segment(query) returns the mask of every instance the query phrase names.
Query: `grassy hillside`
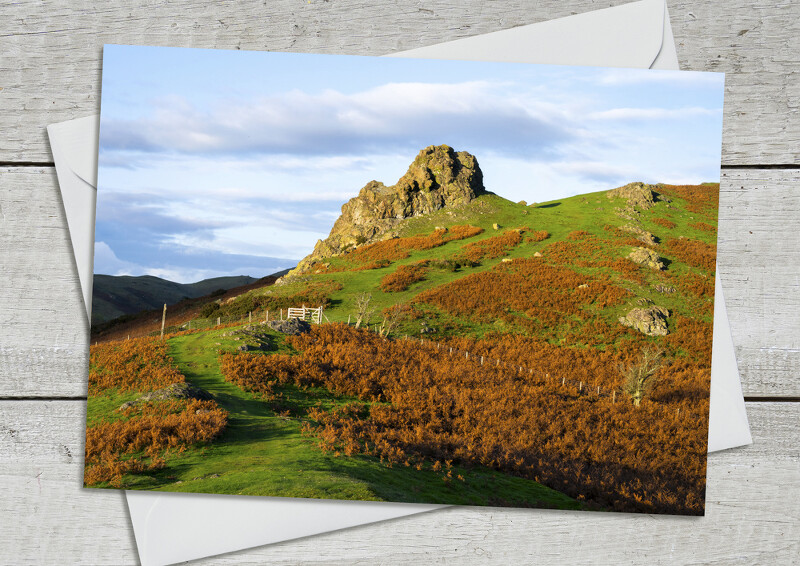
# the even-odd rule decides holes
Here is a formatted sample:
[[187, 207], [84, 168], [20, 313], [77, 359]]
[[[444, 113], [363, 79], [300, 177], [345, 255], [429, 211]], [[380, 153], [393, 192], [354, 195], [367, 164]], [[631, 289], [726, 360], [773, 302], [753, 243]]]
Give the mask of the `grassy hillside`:
[[[190, 383], [211, 392], [229, 420], [220, 437], [162, 456], [155, 452], [136, 471], [116, 476], [116, 484], [136, 489], [556, 507], [698, 514], [703, 512], [718, 199], [718, 185], [688, 186], [658, 185], [656, 200], [643, 204], [602, 192], [529, 205], [486, 194], [469, 203], [405, 220], [398, 238], [362, 245], [312, 265], [307, 273], [197, 301], [178, 320], [168, 341], [173, 364]], [[215, 329], [216, 320], [275, 318], [298, 306], [324, 306], [325, 323], [302, 337], [287, 337], [256, 325], [268, 347], [254, 352], [236, 350], [250, 339], [241, 322]], [[89, 423], [93, 427], [121, 418], [115, 407], [154, 387], [108, 387], [93, 391], [90, 376]], [[626, 376], [658, 350], [657, 378], [634, 406]], [[619, 321], [648, 308], [664, 313], [664, 332], [648, 335]], [[92, 353], [123, 351], [118, 333], [98, 336], [102, 344]], [[636, 249], [652, 261], [638, 264], [629, 256]], [[142, 319], [130, 326], [142, 332], [153, 330]], [[111, 371], [95, 360], [97, 380]]]
[[[361, 293], [371, 294], [372, 325], [382, 322], [384, 310], [398, 303], [411, 307], [396, 333], [418, 335], [424, 330], [429, 337], [466, 336], [480, 337], [494, 331], [519, 333], [541, 337], [553, 343], [596, 345], [597, 324], [609, 326], [609, 343], [624, 335], [636, 338], [636, 332], [622, 328], [616, 320], [635, 306], [653, 302], [674, 312], [668, 323], [672, 328], [682, 316], [710, 326], [712, 318], [713, 266], [703, 265], [701, 256], [714, 257], [716, 245], [716, 204], [696, 204], [697, 194], [666, 186], [662, 193], [672, 199], [639, 214], [641, 228], [655, 235], [659, 243], [647, 245], [635, 239], [635, 235], [619, 229], [632, 223], [616, 214], [627, 203], [622, 199], [610, 199], [600, 192], [532, 205], [511, 202], [496, 195], [483, 195], [468, 205], [406, 220], [400, 239], [371, 245], [385, 261], [376, 262], [360, 248], [331, 259], [317, 271], [290, 279], [284, 285], [254, 290], [215, 310], [218, 315], [261, 310], [307, 299], [307, 307], [323, 304], [329, 321], [354, 321], [357, 313], [355, 302]], [[554, 326], [513, 298], [491, 292], [504, 282], [512, 285], [514, 294], [538, 292], [531, 274], [513, 277], [517, 264], [523, 272], [535, 260], [542, 262], [558, 280], [574, 279], [575, 287], [558, 292], [573, 304], [564, 323]], [[397, 254], [396, 244], [405, 238], [433, 234], [436, 228], [468, 225], [484, 228], [481, 234], [428, 249], [407, 249]], [[502, 236], [515, 229], [522, 229], [519, 243], [509, 245], [493, 258], [477, 249], [470, 261], [467, 248]], [[424, 276], [401, 291], [388, 291], [380, 283], [388, 276], [421, 263]], [[636, 265], [626, 257], [636, 246], [655, 250], [668, 265], [662, 272]], [[472, 298], [474, 304], [456, 304], [451, 294]], [[684, 240], [697, 245], [689, 251], [682, 249]], [[546, 231], [547, 238], [537, 242], [536, 232]], [[583, 329], [590, 333], [584, 341], [580, 335]], [[577, 289], [582, 283], [589, 286], [586, 291]]]

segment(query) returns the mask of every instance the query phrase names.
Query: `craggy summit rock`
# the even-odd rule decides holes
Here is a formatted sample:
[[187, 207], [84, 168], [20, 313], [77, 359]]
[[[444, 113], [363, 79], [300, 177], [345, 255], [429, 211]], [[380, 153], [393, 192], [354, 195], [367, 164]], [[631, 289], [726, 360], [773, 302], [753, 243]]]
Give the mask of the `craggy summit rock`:
[[343, 205], [341, 215], [334, 225], [327, 239], [318, 241], [312, 253], [300, 262], [290, 275], [308, 272], [313, 264], [323, 258], [338, 255], [357, 246], [388, 238], [396, 235], [393, 231], [403, 219], [430, 213], [445, 207], [466, 204], [478, 196], [485, 193], [482, 172], [475, 157], [464, 151], [458, 152], [446, 145], [428, 147], [420, 151], [406, 172], [395, 185], [387, 186], [378, 181], [371, 181], [362, 188], [358, 195]]
[[668, 332], [666, 320], [669, 315], [669, 311], [665, 308], [655, 305], [648, 308], [634, 308], [624, 317], [619, 317], [619, 321], [623, 326], [631, 327], [648, 336], [666, 336]]

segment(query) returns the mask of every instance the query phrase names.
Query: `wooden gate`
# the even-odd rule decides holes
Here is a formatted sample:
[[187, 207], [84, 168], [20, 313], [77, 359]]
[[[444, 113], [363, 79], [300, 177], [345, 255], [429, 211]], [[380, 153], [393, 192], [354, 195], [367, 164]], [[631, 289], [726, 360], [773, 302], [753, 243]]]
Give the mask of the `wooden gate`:
[[317, 324], [321, 324], [322, 313], [323, 307], [321, 306], [317, 308], [308, 308], [304, 305], [300, 308], [296, 308], [292, 307], [288, 308], [287, 318], [295, 318], [303, 320], [310, 320]]

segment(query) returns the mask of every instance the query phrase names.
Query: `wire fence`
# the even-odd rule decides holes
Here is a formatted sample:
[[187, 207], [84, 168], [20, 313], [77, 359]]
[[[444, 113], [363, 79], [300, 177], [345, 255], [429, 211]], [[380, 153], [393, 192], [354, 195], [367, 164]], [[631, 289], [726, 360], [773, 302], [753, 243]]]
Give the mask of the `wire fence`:
[[[436, 350], [438, 353], [456, 357], [461, 357], [478, 365], [490, 368], [499, 368], [516, 373], [520, 376], [526, 376], [538, 378], [541, 383], [571, 388], [573, 393], [590, 396], [595, 398], [608, 400], [612, 403], [621, 402], [628, 402], [631, 398], [619, 387], [606, 387], [587, 381], [569, 378], [565, 376], [552, 375], [548, 372], [509, 362], [503, 359], [474, 354], [468, 351], [459, 349], [440, 342], [406, 336], [402, 340], [418, 342], [423, 346]], [[680, 417], [682, 413], [680, 408], [675, 408], [675, 416]], [[683, 416], [688, 417], [685, 410]]]
[[[427, 340], [422, 337], [416, 338], [406, 335], [399, 339], [417, 342], [421, 345], [434, 349], [440, 354], [460, 357], [479, 365], [512, 371], [521, 376], [525, 375], [539, 379], [543, 383], [570, 388], [575, 393], [608, 400], [612, 403], [627, 401], [628, 395], [619, 387], [605, 387], [588, 381], [553, 375], [548, 372], [493, 357], [475, 354], [466, 350], [459, 349], [437, 341]], [[291, 317], [306, 320], [309, 312], [318, 310], [318, 315], [314, 317], [314, 321], [321, 325], [323, 316], [330, 323], [320, 307], [316, 309], [309, 309], [304, 306], [300, 308], [289, 308], [271, 312], [267, 310], [250, 312], [245, 315], [234, 315], [192, 319], [183, 323], [166, 327], [163, 333], [170, 334], [184, 331], [199, 330], [223, 326], [233, 326], [246, 323], [251, 324], [264, 324], [273, 320], [286, 320]], [[364, 324], [361, 328], [380, 334], [379, 325]], [[148, 336], [158, 336], [161, 331], [149, 332]], [[676, 416], [680, 416], [680, 408], [676, 408]], [[389, 339], [386, 335], [383, 339]]]
[[[245, 314], [201, 318], [197, 318], [164, 327], [163, 334], [171, 334], [179, 332], [195, 330], [203, 330], [221, 326], [233, 326], [241, 324], [265, 324], [270, 321], [294, 318], [311, 321], [320, 324], [323, 317], [327, 320], [321, 307], [315, 308], [308, 308], [303, 305], [302, 307], [273, 310], [261, 310], [251, 311]], [[162, 334], [161, 329], [148, 332], [146, 336], [158, 336]]]

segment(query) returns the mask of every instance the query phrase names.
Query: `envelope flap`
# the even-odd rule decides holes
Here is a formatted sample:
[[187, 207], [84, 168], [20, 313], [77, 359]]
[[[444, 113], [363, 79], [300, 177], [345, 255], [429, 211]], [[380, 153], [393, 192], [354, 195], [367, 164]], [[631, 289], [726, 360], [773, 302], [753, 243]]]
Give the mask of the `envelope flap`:
[[[143, 566], [161, 566], [187, 560], [216, 555], [261, 545], [289, 540], [379, 521], [394, 519], [414, 514], [445, 508], [447, 506], [428, 504], [410, 504], [366, 501], [314, 500], [274, 497], [266, 498], [195, 494], [161, 494], [141, 492], [126, 492], [140, 560]], [[177, 529], [192, 536], [175, 537]]]
[[47, 130], [55, 165], [80, 282], [87, 315], [91, 319], [92, 292], [93, 282], [92, 270], [93, 264], [96, 193], [96, 166], [99, 120], [99, 116], [96, 115], [47, 126]]
[[[97, 167], [97, 160], [96, 162], [99, 125], [99, 114], [48, 126], [48, 131], [51, 142], [51, 148], [54, 154], [58, 153], [60, 158], [55, 161], [66, 164], [71, 171], [82, 180], [93, 187], [96, 187]], [[86, 135], [91, 132], [91, 136]]]
[[[635, 68], [649, 68], [660, 52], [664, 35], [665, 7], [664, 0], [642, 0], [629, 4], [585, 13], [558, 19], [397, 53], [390, 56], [423, 58], [538, 63], [564, 65], [609, 66]], [[604, 33], [596, 33], [601, 28]]]

